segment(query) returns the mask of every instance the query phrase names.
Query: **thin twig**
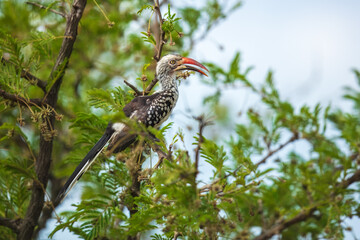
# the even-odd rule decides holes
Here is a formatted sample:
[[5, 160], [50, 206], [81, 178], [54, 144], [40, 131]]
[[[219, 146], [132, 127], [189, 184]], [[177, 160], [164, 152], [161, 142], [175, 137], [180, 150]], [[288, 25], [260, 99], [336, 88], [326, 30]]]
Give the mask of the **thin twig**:
[[195, 171], [194, 175], [195, 179], [199, 171], [198, 170], [199, 161], [200, 157], [201, 146], [204, 140], [203, 135], [203, 131], [205, 127], [212, 124], [212, 122], [206, 120], [204, 116], [205, 115], [201, 115], [197, 117], [194, 117], [194, 119], [198, 121], [199, 125], [199, 130], [198, 135], [199, 133], [198, 143], [197, 147], [195, 149]]
[[273, 150], [270, 150], [266, 156], [261, 159], [257, 164], [256, 162], [256, 166], [258, 166], [266, 162], [268, 158], [272, 156], [272, 155], [276, 153], [289, 144], [293, 142], [298, 139], [299, 139], [299, 135], [298, 133], [294, 133], [292, 137], [287, 141], [279, 146], [279, 147]]
[[52, 9], [38, 3], [27, 1], [26, 3], [30, 5], [32, 5], [40, 8], [41, 9], [49, 10], [50, 11], [54, 13], [63, 17], [64, 18], [66, 18], [66, 14], [62, 12]]
[[220, 181], [227, 178], [232, 175], [235, 175], [236, 173], [242, 166], [237, 167], [234, 171], [233, 171], [227, 174], [222, 177], [217, 179], [210, 183], [205, 185], [200, 188], [199, 187], [199, 191], [200, 193], [204, 192], [208, 192], [212, 187], [212, 186], [216, 184]]
[[172, 146], [171, 144], [169, 147], [168, 154], [167, 154], [161, 150], [159, 146], [155, 144], [151, 145], [152, 149], [157, 153], [159, 159], [158, 160], [158, 161], [153, 168], [153, 169], [157, 169], [163, 162], [164, 159], [168, 159], [171, 160]]
[[129, 81], [124, 80], [124, 83], [128, 86], [135, 91], [135, 96], [141, 96], [142, 94], [142, 92], [138, 90], [135, 86], [128, 82]]

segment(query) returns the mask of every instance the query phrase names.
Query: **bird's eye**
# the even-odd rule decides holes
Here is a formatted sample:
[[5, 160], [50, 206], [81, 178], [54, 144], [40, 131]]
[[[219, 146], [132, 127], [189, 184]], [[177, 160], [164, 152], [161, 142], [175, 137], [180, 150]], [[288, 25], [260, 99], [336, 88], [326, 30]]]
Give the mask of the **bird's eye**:
[[177, 62], [175, 60], [171, 60], [170, 63], [172, 65], [173, 65]]

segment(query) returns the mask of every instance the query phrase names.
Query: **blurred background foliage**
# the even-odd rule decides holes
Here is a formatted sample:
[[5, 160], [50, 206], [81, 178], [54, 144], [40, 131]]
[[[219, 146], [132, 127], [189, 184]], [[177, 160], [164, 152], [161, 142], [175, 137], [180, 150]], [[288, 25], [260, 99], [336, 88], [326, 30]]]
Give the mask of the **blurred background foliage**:
[[[61, 222], [49, 227], [53, 231], [50, 236], [61, 240], [61, 229], [67, 229], [79, 238], [90, 239], [216, 239], [221, 237], [231, 239], [267, 239], [277, 234], [283, 239], [342, 239], [345, 231], [353, 231], [343, 222], [347, 219], [359, 216], [359, 162], [360, 130], [359, 126], [360, 90], [347, 89], [344, 97], [353, 103], [352, 113], [317, 104], [296, 107], [282, 98], [275, 85], [273, 73], [269, 72], [262, 85], [255, 86], [247, 75], [253, 68], [241, 66], [241, 53], [235, 53], [231, 63], [225, 69], [212, 62], [205, 63], [210, 70], [210, 77], [202, 79], [201, 87], [205, 85], [214, 91], [203, 100], [205, 112], [213, 113], [211, 117], [198, 117], [193, 129], [197, 129], [192, 147], [185, 143], [183, 129], [169, 137], [167, 130], [172, 128], [171, 124], [160, 130], [150, 130], [162, 140], [160, 147], [169, 155], [159, 169], [147, 169], [148, 164], [157, 160], [156, 154], [150, 154], [149, 149], [138, 147], [128, 150], [115, 157], [101, 156], [91, 169], [82, 179], [84, 185], [80, 202], [75, 205], [75, 209], [53, 215], [61, 218]], [[129, 1], [123, 0], [96, 1], [88, 1], [79, 27], [78, 36], [61, 87], [55, 112], [40, 106], [24, 106], [1, 95], [0, 117], [0, 217], [8, 219], [24, 219], [28, 207], [32, 184], [37, 178], [34, 168], [39, 151], [39, 136], [42, 134], [54, 139], [52, 161], [46, 199], [47, 201], [33, 238], [45, 227], [54, 209], [51, 202], [73, 169], [102, 134], [108, 122], [117, 118], [122, 107], [133, 98], [135, 92], [122, 83], [125, 79], [143, 91], [154, 77], [156, 48], [159, 38], [159, 25], [153, 2], [142, 0]], [[0, 70], [0, 90], [27, 99], [42, 99], [52, 84], [48, 79], [64, 37], [65, 19], [52, 11], [69, 12], [71, 1], [42, 1], [34, 4], [19, 0], [0, 1], [0, 52], [2, 59]], [[186, 56], [191, 55], [194, 46], [206, 37], [207, 33], [241, 5], [241, 1], [234, 1], [230, 6], [227, 1], [207, 0], [199, 4], [182, 6], [174, 1], [160, 1], [166, 43], [161, 55], [173, 52]], [[230, 108], [221, 104], [223, 89], [245, 87], [257, 97], [259, 105], [240, 114], [239, 119], [230, 119]], [[21, 76], [19, 69], [24, 69], [48, 83], [44, 92], [34, 81], [28, 81]], [[208, 182], [199, 181], [196, 159], [209, 163]], [[143, 152], [143, 168], [137, 180], [133, 179], [139, 151]], [[16, 233], [1, 223], [0, 231], [4, 239], [16, 239]], [[42, 120], [50, 115], [55, 114], [55, 129], [47, 129]], [[140, 181], [140, 193], [136, 197], [130, 192], [133, 182]], [[207, 131], [220, 133], [212, 139], [206, 136]], [[354, 74], [360, 86], [360, 72], [354, 69]]]

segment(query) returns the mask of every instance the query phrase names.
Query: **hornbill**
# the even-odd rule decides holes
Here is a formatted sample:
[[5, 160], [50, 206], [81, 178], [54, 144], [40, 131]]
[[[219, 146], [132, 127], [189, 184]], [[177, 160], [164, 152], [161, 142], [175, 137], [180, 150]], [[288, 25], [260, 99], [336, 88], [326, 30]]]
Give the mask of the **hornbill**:
[[[195, 60], [177, 55], [166, 55], [157, 63], [156, 70], [156, 75], [159, 81], [161, 89], [153, 94], [148, 96], [137, 96], [130, 102], [123, 107], [123, 111], [126, 117], [133, 119], [141, 123], [147, 127], [151, 127], [158, 128], [163, 122], [167, 120], [176, 104], [178, 97], [177, 72], [187, 70], [196, 71], [207, 76], [206, 72], [207, 68]], [[108, 143], [108, 149], [112, 152], [116, 153], [124, 150], [131, 144], [136, 141], [137, 135], [130, 132], [130, 127], [122, 123], [109, 123], [104, 134], [87, 154], [81, 162], [76, 168], [59, 193], [57, 197], [56, 202], [60, 203], [64, 199], [71, 189], [75, 185]]]

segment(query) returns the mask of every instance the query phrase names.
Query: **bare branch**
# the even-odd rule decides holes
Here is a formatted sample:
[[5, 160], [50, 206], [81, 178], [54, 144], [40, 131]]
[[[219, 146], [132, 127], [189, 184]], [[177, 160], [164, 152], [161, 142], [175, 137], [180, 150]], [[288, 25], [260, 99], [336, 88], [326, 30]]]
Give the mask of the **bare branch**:
[[148, 95], [159, 80], [158, 79], [156, 75], [155, 77], [150, 83], [147, 87], [145, 91], [144, 92], [145, 95]]
[[337, 187], [340, 188], [345, 189], [353, 183], [359, 181], [360, 181], [360, 169], [358, 169], [352, 176], [348, 178], [337, 184]]
[[141, 96], [142, 94], [142, 92], [138, 90], [135, 86], [128, 82], [129, 81], [124, 80], [124, 83], [128, 86], [135, 91], [135, 96]]
[[[44, 81], [31, 74], [31, 73], [23, 69], [21, 69], [21, 73], [20, 74], [21, 78], [23, 78], [27, 80], [32, 84], [37, 86], [43, 90], [43, 92], [46, 92], [46, 85], [47, 85], [46, 81]], [[15, 64], [8, 60], [3, 57], [2, 56], [1, 61], [4, 64], [11, 64], [15, 65], [15, 67], [18, 72], [20, 70], [18, 66], [16, 66]]]
[[9, 100], [13, 102], [16, 102], [23, 106], [29, 107], [30, 106], [39, 106], [43, 105], [40, 99], [26, 99], [17, 95], [13, 94], [11, 94], [2, 89], [0, 89], [0, 96], [4, 98], [5, 99]]
[[270, 150], [266, 156], [261, 160], [257, 163], [256, 162], [256, 166], [258, 166], [266, 162], [268, 158], [282, 149], [286, 146], [300, 138], [298, 133], [294, 133], [292, 137], [289, 140], [282, 144], [277, 148], [273, 150]]
[[157, 44], [156, 49], [157, 47], [157, 54], [154, 55], [154, 59], [158, 62], [160, 60], [163, 46], [165, 43], [165, 39], [164, 41], [165, 35], [165, 33], [162, 28], [163, 19], [161, 14], [159, 0], [154, 0], [154, 8], [156, 13], [158, 17], [159, 27], [159, 35]]
[[304, 221], [310, 217], [314, 215], [313, 214], [317, 208], [315, 207], [313, 207], [308, 210], [304, 210], [298, 214], [294, 217], [288, 220], [282, 222], [272, 227], [271, 228], [260, 235], [254, 238], [254, 240], [262, 240], [269, 239], [273, 236], [280, 233], [281, 232], [285, 229], [297, 223]]
[[172, 157], [171, 156], [172, 152], [171, 148], [172, 150], [172, 145], [169, 146], [168, 154], [167, 154], [161, 150], [159, 146], [155, 144], [154, 144], [151, 146], [154, 152], [155, 151], [157, 154], [159, 159], [158, 160], [158, 161], [153, 168], [153, 169], [157, 169], [163, 162], [164, 159], [169, 159], [170, 161]]
[[50, 11], [63, 17], [64, 18], [66, 18], [66, 14], [62, 12], [52, 9], [38, 3], [27, 1], [26, 3], [30, 5], [32, 5], [40, 8], [41, 9], [49, 10]]
[[3, 226], [10, 228], [14, 233], [18, 233], [19, 229], [18, 230], [19, 225], [22, 220], [20, 219], [15, 219], [17, 220], [6, 218], [0, 217], [0, 225]]

